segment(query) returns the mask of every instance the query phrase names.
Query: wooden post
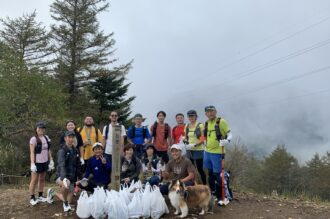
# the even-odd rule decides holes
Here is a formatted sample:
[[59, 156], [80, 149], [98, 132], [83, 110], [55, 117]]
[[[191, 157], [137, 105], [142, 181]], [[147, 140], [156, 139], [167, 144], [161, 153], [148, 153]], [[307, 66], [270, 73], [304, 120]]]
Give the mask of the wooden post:
[[117, 191], [119, 191], [120, 187], [120, 181], [121, 163], [120, 165], [121, 159], [120, 160], [121, 152], [121, 147], [120, 143], [121, 135], [121, 126], [119, 125], [114, 125], [116, 126], [112, 126], [112, 164], [111, 183], [111, 189], [113, 189]]

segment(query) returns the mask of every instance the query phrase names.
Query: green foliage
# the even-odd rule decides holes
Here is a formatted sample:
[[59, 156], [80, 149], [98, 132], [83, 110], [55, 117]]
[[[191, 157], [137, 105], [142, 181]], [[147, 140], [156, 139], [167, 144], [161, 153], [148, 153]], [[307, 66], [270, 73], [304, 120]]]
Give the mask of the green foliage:
[[110, 71], [102, 75], [93, 82], [91, 83], [90, 90], [91, 95], [93, 104], [97, 106], [98, 113], [95, 117], [96, 122], [99, 123], [103, 121], [107, 121], [109, 117], [110, 111], [114, 110], [118, 111], [119, 115], [119, 122], [126, 122], [131, 112], [130, 107], [131, 107], [131, 103], [136, 97], [131, 97], [127, 98], [126, 95], [130, 84], [124, 84], [125, 80], [125, 76], [131, 67], [131, 63], [126, 65], [115, 69], [115, 71]]
[[24, 61], [28, 67], [34, 68], [38, 68], [45, 67], [50, 63], [49, 56], [53, 51], [50, 41], [50, 34], [46, 30], [46, 28], [36, 21], [36, 11], [30, 14], [25, 14], [21, 17], [12, 19], [8, 17], [5, 19], [0, 18], [0, 22], [4, 28], [0, 32], [0, 39], [9, 47], [15, 52], [18, 59], [22, 62]]

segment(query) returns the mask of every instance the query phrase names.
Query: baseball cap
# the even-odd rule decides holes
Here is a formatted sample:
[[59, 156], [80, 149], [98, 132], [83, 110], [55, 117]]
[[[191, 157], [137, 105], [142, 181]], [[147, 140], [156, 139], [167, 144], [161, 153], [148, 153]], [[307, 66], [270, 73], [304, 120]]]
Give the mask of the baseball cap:
[[136, 115], [135, 113], [134, 119], [137, 118], [143, 118], [142, 114], [138, 113]]
[[73, 131], [66, 131], [65, 133], [65, 137], [70, 136], [75, 136], [75, 132]]
[[182, 151], [182, 150], [181, 146], [177, 144], [173, 144], [171, 147], [171, 151], [172, 149], [176, 149]]
[[46, 128], [46, 126], [44, 122], [37, 122], [36, 125], [37, 128]]
[[194, 110], [189, 110], [187, 113], [188, 116], [197, 116], [197, 112]]
[[216, 110], [215, 106], [209, 105], [211, 106], [206, 106], [205, 108], [205, 112], [209, 111], [213, 111]]

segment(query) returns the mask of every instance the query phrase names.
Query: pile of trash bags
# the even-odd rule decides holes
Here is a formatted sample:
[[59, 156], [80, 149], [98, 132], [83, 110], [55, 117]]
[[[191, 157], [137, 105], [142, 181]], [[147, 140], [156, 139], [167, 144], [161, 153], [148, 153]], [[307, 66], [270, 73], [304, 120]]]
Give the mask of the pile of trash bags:
[[97, 219], [102, 219], [108, 216], [108, 219], [114, 219], [145, 218], [159, 219], [164, 214], [168, 214], [169, 211], [164, 199], [157, 186], [151, 187], [148, 182], [143, 189], [140, 181], [133, 183], [129, 186], [123, 184], [119, 192], [112, 190], [109, 191], [99, 187], [95, 188], [94, 193], [88, 197], [87, 191], [82, 191], [78, 200], [76, 213], [79, 218], [88, 218], [91, 216]]

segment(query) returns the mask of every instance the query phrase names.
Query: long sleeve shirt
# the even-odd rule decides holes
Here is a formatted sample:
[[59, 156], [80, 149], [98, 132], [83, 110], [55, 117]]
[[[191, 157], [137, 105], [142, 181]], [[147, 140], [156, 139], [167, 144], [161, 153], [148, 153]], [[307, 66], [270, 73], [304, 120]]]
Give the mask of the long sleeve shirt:
[[111, 164], [109, 160], [107, 158], [106, 160], [106, 164], [103, 164], [101, 159], [100, 158], [98, 159], [94, 156], [88, 160], [87, 165], [86, 172], [84, 178], [88, 178], [90, 175], [91, 173], [93, 176], [93, 180], [96, 184], [105, 185], [109, 183], [110, 181], [110, 176]]

